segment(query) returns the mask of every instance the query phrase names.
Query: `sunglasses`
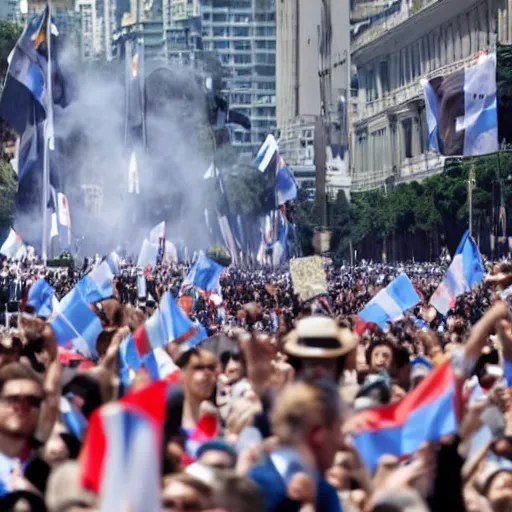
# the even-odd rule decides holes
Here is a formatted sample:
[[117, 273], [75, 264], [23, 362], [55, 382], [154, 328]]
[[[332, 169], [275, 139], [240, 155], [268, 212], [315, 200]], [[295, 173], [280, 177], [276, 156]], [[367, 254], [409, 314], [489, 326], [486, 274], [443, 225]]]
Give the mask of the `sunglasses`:
[[172, 499], [165, 499], [162, 503], [164, 510], [174, 510], [182, 512], [194, 512], [203, 510], [203, 508], [200, 503], [201, 502], [196, 501], [184, 502], [180, 500], [179, 502]]
[[32, 408], [40, 408], [43, 401], [43, 397], [34, 395], [8, 395], [0, 397], [0, 401], [10, 406], [27, 405]]

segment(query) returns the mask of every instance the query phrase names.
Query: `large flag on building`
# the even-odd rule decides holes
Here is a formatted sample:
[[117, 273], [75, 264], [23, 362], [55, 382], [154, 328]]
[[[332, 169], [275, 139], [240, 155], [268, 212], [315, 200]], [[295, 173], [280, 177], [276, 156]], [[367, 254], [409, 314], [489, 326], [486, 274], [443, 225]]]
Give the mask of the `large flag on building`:
[[469, 235], [469, 231], [466, 231], [463, 236], [451, 263], [441, 283], [434, 293], [430, 302], [440, 314], [446, 315], [450, 309], [454, 307], [458, 296], [470, 291], [474, 285], [482, 281], [485, 275], [485, 270], [480, 253], [476, 244]]
[[496, 53], [481, 55], [475, 63], [469, 64], [462, 69], [451, 74], [422, 80], [425, 97], [429, 142], [430, 148], [443, 155], [449, 156], [466, 155], [480, 155], [498, 151], [498, 145], [496, 78]]

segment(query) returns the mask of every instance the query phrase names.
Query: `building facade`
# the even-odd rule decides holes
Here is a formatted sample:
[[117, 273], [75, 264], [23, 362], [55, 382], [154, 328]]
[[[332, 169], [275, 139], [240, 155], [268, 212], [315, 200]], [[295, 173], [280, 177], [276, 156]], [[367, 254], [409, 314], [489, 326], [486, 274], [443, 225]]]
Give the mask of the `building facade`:
[[[314, 146], [315, 119], [323, 110], [329, 127], [326, 176], [328, 190], [350, 189], [350, 177], [348, 171], [348, 137], [346, 115], [347, 91], [350, 78], [349, 39], [349, 0], [283, 0], [277, 3], [277, 74], [276, 78], [277, 90], [276, 116], [280, 151], [300, 181], [306, 182], [307, 177], [315, 176]], [[326, 56], [320, 61], [320, 53], [325, 31], [331, 34]], [[322, 86], [324, 90], [324, 98], [320, 97]], [[335, 146], [334, 154], [330, 146]]]
[[497, 41], [508, 43], [512, 40], [511, 8], [509, 0], [401, 0], [388, 3], [376, 11], [371, 2], [355, 0], [353, 4], [351, 15], [352, 24], [351, 59], [356, 72], [357, 91], [351, 99], [349, 114], [351, 138], [351, 173], [353, 190], [364, 190], [421, 179], [442, 172], [445, 163], [441, 156], [430, 151], [427, 145], [427, 127], [421, 79], [452, 73], [472, 60], [483, 50], [494, 50]]
[[22, 17], [22, 7], [24, 7], [20, 5], [20, 0], [3, 0], [0, 4], [0, 20], [4, 20], [12, 22], [20, 22]]
[[251, 118], [251, 130], [247, 131], [240, 127], [234, 127], [232, 131], [232, 144], [246, 153], [256, 153], [267, 135], [276, 130], [276, 0], [201, 0], [200, 7], [203, 46], [205, 51], [213, 51], [218, 54], [227, 73], [225, 93], [228, 97], [231, 108]]

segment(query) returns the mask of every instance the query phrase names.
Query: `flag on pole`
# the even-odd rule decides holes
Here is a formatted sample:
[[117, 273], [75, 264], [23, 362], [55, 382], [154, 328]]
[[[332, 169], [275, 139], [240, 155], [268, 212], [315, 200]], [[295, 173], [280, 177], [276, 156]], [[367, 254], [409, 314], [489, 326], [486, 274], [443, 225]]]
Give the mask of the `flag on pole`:
[[401, 319], [406, 311], [414, 307], [420, 302], [420, 298], [415, 289], [412, 283], [406, 274], [401, 274], [384, 289], [378, 292], [375, 296], [364, 308], [358, 315], [366, 322], [376, 324], [383, 329], [388, 322], [393, 322]]
[[89, 358], [93, 358], [97, 357], [96, 344], [97, 338], [103, 329], [100, 320], [85, 300], [77, 287], [76, 287], [63, 297], [59, 304], [59, 309], [52, 319], [49, 323], [52, 328], [58, 345], [68, 348], [73, 348], [83, 355]]
[[496, 53], [481, 54], [476, 62], [467, 65], [462, 69], [451, 74], [433, 78], [429, 80], [423, 79], [421, 83], [424, 89], [430, 148], [443, 155], [450, 156], [465, 155], [479, 155], [496, 152], [499, 148], [498, 143], [496, 79]]
[[7, 238], [3, 243], [0, 249], [0, 253], [10, 259], [15, 259], [19, 258], [22, 254], [26, 253], [26, 250], [22, 240], [21, 236], [17, 233], [11, 228], [9, 234]]
[[485, 275], [485, 269], [476, 243], [471, 239], [468, 230], [464, 233], [456, 252], [443, 280], [434, 293], [430, 301], [431, 305], [442, 315], [446, 315], [450, 309], [454, 307], [458, 296], [470, 291], [474, 285], [482, 281]]

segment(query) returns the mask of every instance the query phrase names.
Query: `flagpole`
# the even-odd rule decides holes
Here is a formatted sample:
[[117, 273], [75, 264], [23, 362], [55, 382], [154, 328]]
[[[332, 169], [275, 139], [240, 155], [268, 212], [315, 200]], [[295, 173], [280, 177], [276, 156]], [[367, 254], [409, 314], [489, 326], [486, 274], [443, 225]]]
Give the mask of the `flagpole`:
[[53, 99], [52, 76], [51, 42], [52, 28], [51, 14], [52, 14], [51, 0], [48, 0], [47, 9], [48, 9], [46, 31], [47, 59], [47, 75], [46, 79], [47, 97], [48, 106], [44, 129], [44, 152], [43, 175], [42, 200], [42, 259], [46, 262], [48, 258], [48, 210], [47, 205], [49, 194], [50, 158], [50, 150], [54, 150], [53, 113]]

